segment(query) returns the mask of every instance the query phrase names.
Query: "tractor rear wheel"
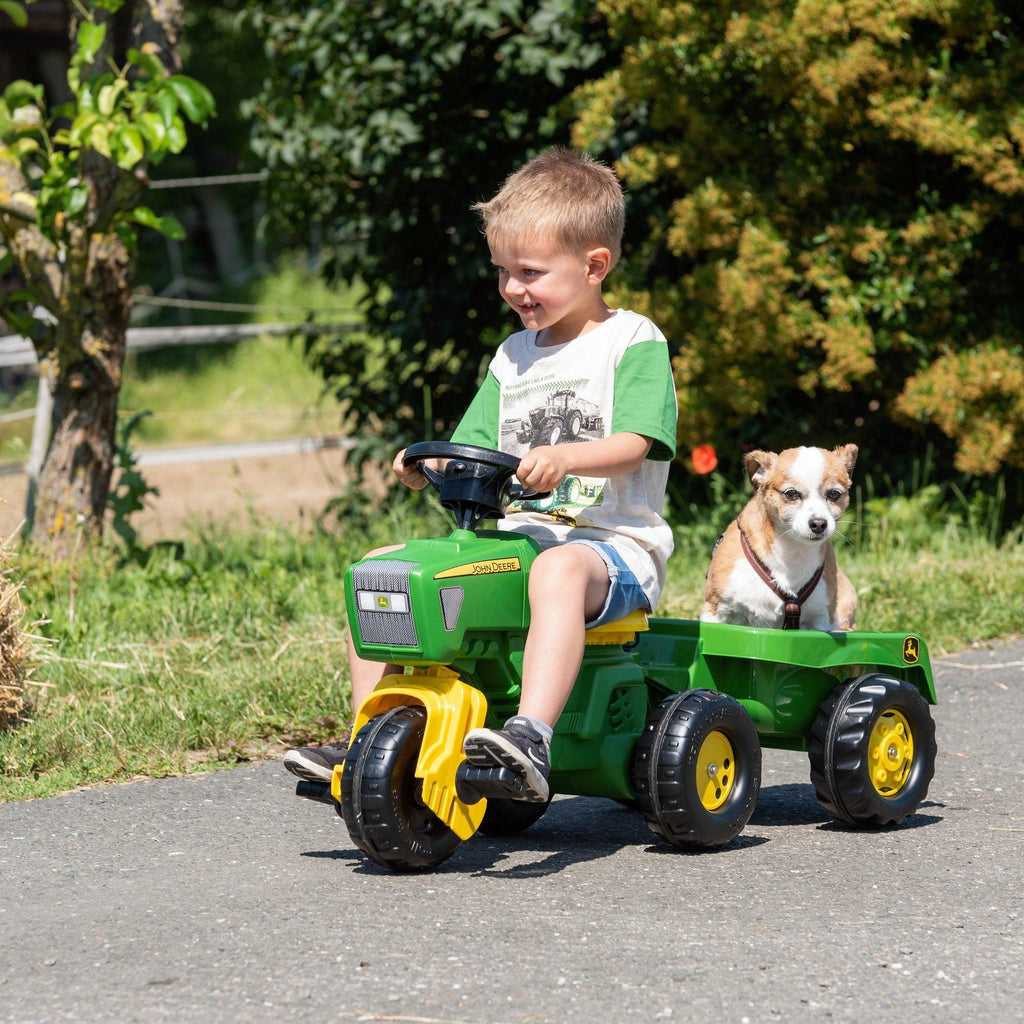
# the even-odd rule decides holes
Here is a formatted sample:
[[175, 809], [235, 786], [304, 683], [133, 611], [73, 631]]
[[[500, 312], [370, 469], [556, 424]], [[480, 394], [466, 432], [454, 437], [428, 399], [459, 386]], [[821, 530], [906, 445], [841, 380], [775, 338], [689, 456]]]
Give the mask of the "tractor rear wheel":
[[668, 843], [681, 848], [705, 848], [726, 844], [741, 832], [753, 812], [759, 792], [761, 772], [761, 749], [754, 723], [741, 705], [729, 696], [710, 690], [692, 690], [672, 695], [661, 702], [650, 715], [632, 758], [631, 773], [640, 808], [650, 828]]
[[856, 827], [875, 828], [898, 824], [915, 811], [926, 796], [934, 772], [936, 753], [935, 728], [927, 702], [913, 684], [878, 673], [854, 678], [837, 686], [819, 708], [809, 743], [810, 777], [820, 803], [834, 817]]
[[422, 802], [422, 781], [415, 776], [415, 769], [423, 739], [426, 714], [421, 706], [391, 708], [369, 720], [354, 738], [343, 767], [341, 793], [341, 812], [352, 840], [361, 851], [377, 863], [397, 871], [417, 871], [431, 869], [452, 855], [462, 840]]

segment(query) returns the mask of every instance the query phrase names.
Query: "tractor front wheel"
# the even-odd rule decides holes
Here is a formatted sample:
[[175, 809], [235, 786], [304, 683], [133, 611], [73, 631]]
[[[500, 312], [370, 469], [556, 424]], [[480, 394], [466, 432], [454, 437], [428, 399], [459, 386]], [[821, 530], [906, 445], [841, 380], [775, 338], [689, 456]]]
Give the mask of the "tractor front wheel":
[[452, 855], [462, 841], [422, 801], [422, 781], [415, 776], [415, 769], [423, 739], [426, 714], [421, 706], [391, 708], [369, 720], [354, 738], [343, 767], [341, 791], [341, 813], [353, 842], [368, 857], [381, 865], [397, 871], [417, 871], [431, 869]]
[[935, 728], [927, 702], [912, 684], [881, 674], [869, 674], [841, 683], [821, 705], [813, 727], [809, 746], [810, 774], [819, 802], [833, 817], [857, 827], [875, 828], [898, 824], [915, 811], [926, 796], [934, 771], [936, 753]]
[[634, 753], [631, 768], [632, 780], [641, 810], [651, 830], [669, 843], [680, 848], [707, 848], [727, 843], [740, 833], [753, 813], [760, 787], [761, 751], [755, 725], [741, 705], [729, 696], [710, 690], [690, 690], [667, 697], [651, 713]]

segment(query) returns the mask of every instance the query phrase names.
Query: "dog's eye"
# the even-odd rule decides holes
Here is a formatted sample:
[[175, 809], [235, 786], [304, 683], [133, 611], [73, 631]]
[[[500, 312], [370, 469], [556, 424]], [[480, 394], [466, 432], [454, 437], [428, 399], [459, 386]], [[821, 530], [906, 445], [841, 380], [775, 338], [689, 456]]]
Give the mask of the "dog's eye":
[[829, 502], [834, 503], [838, 502], [843, 497], [843, 491], [836, 489], [830, 489], [826, 494], [826, 498]]
[[783, 496], [790, 502], [795, 502], [799, 500], [801, 496], [799, 491], [794, 488], [789, 488], [782, 491]]

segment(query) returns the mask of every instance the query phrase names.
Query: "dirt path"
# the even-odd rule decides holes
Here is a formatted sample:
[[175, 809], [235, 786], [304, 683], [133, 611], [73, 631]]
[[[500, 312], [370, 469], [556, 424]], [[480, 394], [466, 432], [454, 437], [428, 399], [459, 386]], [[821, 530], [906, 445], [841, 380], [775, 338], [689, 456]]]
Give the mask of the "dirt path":
[[[330, 498], [336, 495], [345, 482], [343, 450], [331, 449], [312, 453], [252, 457], [210, 462], [144, 466], [141, 473], [149, 484], [159, 489], [159, 495], [149, 497], [146, 509], [132, 519], [142, 538], [148, 542], [179, 537], [192, 524], [231, 521], [247, 527], [253, 517], [291, 523], [310, 522], [321, 512]], [[19, 529], [24, 513], [28, 477], [22, 474], [0, 477], [0, 534], [6, 538]]]

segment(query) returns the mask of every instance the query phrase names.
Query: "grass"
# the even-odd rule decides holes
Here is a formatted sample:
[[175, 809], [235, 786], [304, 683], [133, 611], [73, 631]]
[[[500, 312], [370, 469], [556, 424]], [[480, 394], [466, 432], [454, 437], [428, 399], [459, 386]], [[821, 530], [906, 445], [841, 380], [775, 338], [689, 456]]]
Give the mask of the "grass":
[[[342, 569], [366, 549], [397, 537], [435, 534], [448, 528], [444, 515], [422, 498], [400, 505], [369, 526], [303, 535], [278, 525], [255, 522], [242, 534], [206, 529], [190, 538], [183, 551], [157, 545], [147, 565], [121, 565], [111, 550], [83, 554], [71, 565], [56, 565], [23, 551], [17, 567], [29, 616], [40, 620], [34, 708], [27, 722], [0, 735], [0, 800], [52, 795], [81, 785], [207, 770], [280, 755], [285, 746], [338, 737], [350, 718]], [[861, 509], [864, 546], [842, 550], [842, 563], [861, 594], [861, 625], [878, 630], [915, 630], [926, 638], [934, 654], [1017, 634], [1024, 542], [1019, 532], [995, 546], [982, 531], [953, 518], [932, 521], [913, 545], [891, 544], [889, 515], [905, 515], [897, 502]], [[700, 522], [681, 525], [660, 614], [692, 618], [698, 613], [708, 555], [717, 525], [707, 514]]]

